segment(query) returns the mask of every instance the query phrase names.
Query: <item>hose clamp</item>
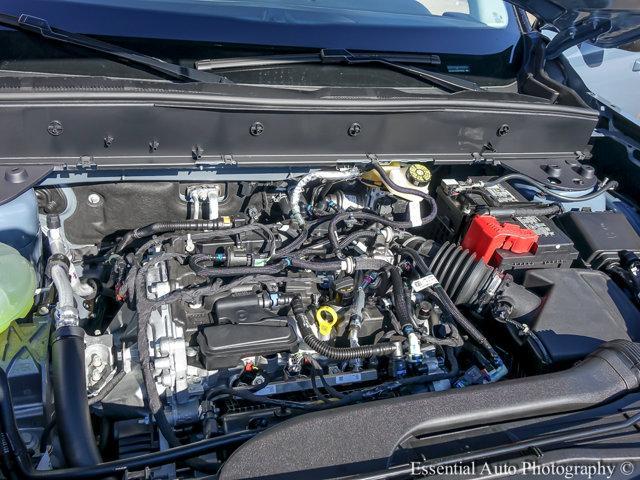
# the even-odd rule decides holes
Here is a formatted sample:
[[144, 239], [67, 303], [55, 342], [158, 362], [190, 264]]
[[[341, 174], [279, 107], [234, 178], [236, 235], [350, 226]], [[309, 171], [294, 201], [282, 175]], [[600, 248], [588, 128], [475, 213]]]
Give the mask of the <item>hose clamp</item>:
[[355, 269], [355, 262], [353, 258], [351, 257], [347, 257], [342, 260], [341, 268], [345, 273], [350, 274], [354, 273]]
[[56, 308], [55, 313], [55, 326], [57, 330], [63, 327], [75, 327], [79, 325], [79, 317], [78, 312], [76, 308], [67, 306], [68, 307]]
[[51, 271], [52, 267], [57, 265], [63, 267], [66, 273], [69, 274], [69, 269], [71, 264], [69, 259], [66, 255], [59, 253], [50, 256], [47, 263], [46, 270], [46, 275], [51, 279]]

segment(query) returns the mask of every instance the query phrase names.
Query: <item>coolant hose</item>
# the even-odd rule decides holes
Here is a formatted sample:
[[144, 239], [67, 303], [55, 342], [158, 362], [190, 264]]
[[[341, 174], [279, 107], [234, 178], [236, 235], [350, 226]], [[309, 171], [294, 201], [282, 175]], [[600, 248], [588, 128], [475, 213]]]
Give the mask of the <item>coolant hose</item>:
[[76, 326], [65, 326], [54, 330], [51, 348], [52, 361], [51, 376], [55, 401], [54, 403], [58, 434], [65, 459], [69, 465], [77, 467], [94, 465], [101, 462], [101, 457], [96, 444], [88, 405], [86, 384], [84, 330]]
[[353, 347], [340, 348], [331, 346], [329, 343], [321, 340], [316, 337], [308, 322], [305, 308], [301, 298], [297, 295], [293, 300], [291, 304], [295, 318], [301, 333], [304, 341], [309, 347], [325, 357], [340, 361], [362, 358], [368, 358], [374, 356], [384, 356], [393, 354], [397, 352], [401, 354], [401, 347], [398, 343], [377, 344], [377, 345]]
[[[275, 425], [238, 448], [224, 464], [218, 478], [222, 480], [231, 480], [251, 478], [275, 478], [286, 480], [304, 477], [309, 480], [332, 478], [339, 472], [341, 477], [385, 468], [404, 440], [414, 437], [426, 438], [440, 433], [535, 417], [539, 417], [549, 425], [561, 425], [563, 419], [549, 419], [544, 416], [578, 411], [611, 401], [640, 387], [640, 344], [620, 340], [604, 344], [582, 362], [567, 370], [543, 375], [507, 380], [489, 384], [435, 392], [427, 392], [306, 414]], [[299, 451], [313, 451], [314, 455], [294, 457], [281, 446], [294, 443]], [[318, 442], [318, 438], [335, 438], [337, 424], [340, 428], [340, 441]], [[260, 451], [261, 461], [255, 462], [255, 451]], [[397, 412], [411, 412], [403, 416]]]
[[422, 225], [427, 224], [435, 219], [437, 212], [437, 207], [435, 199], [428, 194], [420, 190], [401, 186], [394, 182], [388, 175], [379, 162], [375, 161], [371, 164], [374, 170], [378, 173], [385, 184], [389, 186], [395, 191], [401, 193], [420, 197], [429, 204], [429, 212], [428, 216], [422, 219]]

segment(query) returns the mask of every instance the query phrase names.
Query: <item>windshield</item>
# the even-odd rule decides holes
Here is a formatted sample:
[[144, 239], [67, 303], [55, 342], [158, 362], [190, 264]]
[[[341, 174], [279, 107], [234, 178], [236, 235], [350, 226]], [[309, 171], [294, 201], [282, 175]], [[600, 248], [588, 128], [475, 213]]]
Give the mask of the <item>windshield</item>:
[[[103, 39], [142, 53], [189, 66], [198, 59], [294, 52], [324, 49], [347, 49], [353, 51], [424, 53], [444, 56], [439, 70], [446, 73], [505, 79], [512, 78], [515, 47], [521, 34], [514, 8], [500, 0], [152, 0], [3, 0], [4, 13], [14, 15], [27, 14], [45, 19], [54, 27]], [[3, 69], [25, 70], [19, 63], [30, 60], [27, 43], [11, 41], [12, 51], [2, 47]], [[42, 70], [44, 62], [40, 51], [36, 70]], [[64, 62], [49, 66], [55, 69], [70, 67]], [[82, 70], [68, 73], [87, 73]]]
[[282, 23], [298, 23], [329, 24], [350, 22], [365, 23], [372, 25], [385, 25], [391, 22], [398, 22], [403, 25], [434, 26], [445, 26], [453, 28], [505, 28], [508, 23], [507, 8], [502, 0], [354, 0], [347, 3], [342, 0], [139, 0], [135, 2], [127, 0], [58, 0], [64, 2], [69, 2], [100, 6], [108, 5], [112, 6], [145, 8], [174, 11], [178, 8], [188, 11], [264, 21], [276, 21]]

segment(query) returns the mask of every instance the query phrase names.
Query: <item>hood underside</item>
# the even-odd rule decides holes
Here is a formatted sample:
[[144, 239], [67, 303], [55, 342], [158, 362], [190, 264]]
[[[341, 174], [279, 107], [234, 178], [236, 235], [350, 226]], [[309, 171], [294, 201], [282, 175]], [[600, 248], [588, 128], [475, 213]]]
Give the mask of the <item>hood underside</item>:
[[558, 30], [559, 34], [550, 45], [549, 56], [556, 56], [560, 52], [583, 41], [589, 41], [598, 46], [605, 48], [613, 48], [630, 42], [640, 37], [640, 3], [636, 0], [508, 0], [513, 4], [524, 9], [538, 17], [543, 23], [555, 26]]

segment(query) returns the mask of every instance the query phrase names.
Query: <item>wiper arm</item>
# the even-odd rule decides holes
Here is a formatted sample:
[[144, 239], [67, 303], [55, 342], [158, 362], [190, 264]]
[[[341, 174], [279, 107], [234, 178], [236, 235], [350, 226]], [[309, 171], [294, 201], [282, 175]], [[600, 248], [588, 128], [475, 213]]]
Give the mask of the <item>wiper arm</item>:
[[18, 18], [0, 13], [0, 25], [36, 34], [48, 40], [65, 43], [102, 53], [123, 61], [141, 66], [179, 80], [184, 81], [211, 83], [234, 83], [225, 77], [212, 73], [206, 73], [190, 68], [170, 63], [105, 42], [82, 35], [64, 31], [50, 26], [46, 20], [24, 14]]
[[353, 53], [347, 50], [338, 50], [324, 49], [316, 54], [300, 54], [278, 55], [224, 59], [201, 60], [196, 62], [196, 69], [201, 70], [220, 70], [233, 68], [254, 67], [263, 67], [311, 63], [336, 64], [356, 65], [361, 64], [380, 64], [426, 81], [435, 86], [451, 92], [468, 91], [481, 91], [481, 87], [474, 82], [450, 75], [428, 71], [413, 65], [418, 64], [440, 65], [440, 57], [435, 55], [390, 54], [386, 53]]

